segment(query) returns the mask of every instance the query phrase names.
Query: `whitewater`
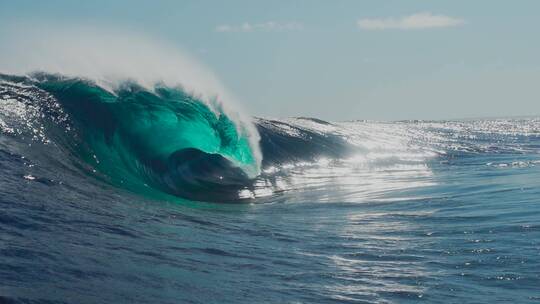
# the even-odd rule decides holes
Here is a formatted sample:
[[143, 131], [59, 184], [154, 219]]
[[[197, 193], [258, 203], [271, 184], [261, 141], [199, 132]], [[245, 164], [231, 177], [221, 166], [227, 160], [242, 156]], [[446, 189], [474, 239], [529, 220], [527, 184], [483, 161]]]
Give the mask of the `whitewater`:
[[[105, 35], [68, 46], [60, 37], [47, 37], [47, 47], [38, 47], [37, 40], [10, 43], [3, 51], [22, 61], [1, 67], [0, 84], [0, 303], [277, 303], [487, 303], [500, 302], [527, 303], [540, 301], [540, 204], [540, 119], [535, 117], [436, 121], [355, 121], [335, 122], [307, 117], [276, 119], [248, 116], [211, 73], [180, 53], [128, 35]], [[16, 52], [11, 45], [24, 45], [24, 51]], [[151, 60], [140, 54], [155, 54]], [[140, 46], [135, 52], [129, 46]]]

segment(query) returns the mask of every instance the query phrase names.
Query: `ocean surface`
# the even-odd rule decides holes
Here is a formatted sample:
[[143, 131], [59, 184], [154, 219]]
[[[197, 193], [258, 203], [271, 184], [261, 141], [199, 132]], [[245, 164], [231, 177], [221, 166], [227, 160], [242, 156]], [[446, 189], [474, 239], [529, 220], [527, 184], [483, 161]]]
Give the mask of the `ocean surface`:
[[0, 303], [480, 303], [540, 303], [540, 122], [539, 118], [384, 122], [362, 121], [330, 122], [304, 117], [277, 120], [258, 118], [242, 120], [218, 103], [206, 102], [180, 88], [161, 86], [149, 89], [130, 81], [112, 90], [86, 80], [37, 73], [31, 77], [0, 75]]

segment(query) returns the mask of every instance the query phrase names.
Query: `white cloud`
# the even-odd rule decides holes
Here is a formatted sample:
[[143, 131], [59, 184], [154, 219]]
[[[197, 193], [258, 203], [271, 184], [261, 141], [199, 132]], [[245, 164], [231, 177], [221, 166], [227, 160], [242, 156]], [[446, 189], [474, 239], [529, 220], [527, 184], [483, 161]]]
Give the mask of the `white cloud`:
[[407, 30], [418, 29], [437, 28], [458, 26], [465, 23], [464, 19], [455, 18], [443, 15], [435, 15], [429, 12], [424, 12], [398, 18], [370, 18], [358, 20], [357, 24], [360, 29], [367, 30], [381, 30], [392, 29]]
[[231, 25], [225, 24], [216, 26], [215, 31], [218, 32], [249, 32], [262, 31], [266, 32], [289, 31], [295, 31], [302, 30], [304, 26], [300, 23], [296, 22], [278, 23], [280, 22], [268, 21], [270, 22], [258, 23], [250, 23], [246, 22], [242, 24], [238, 25]]

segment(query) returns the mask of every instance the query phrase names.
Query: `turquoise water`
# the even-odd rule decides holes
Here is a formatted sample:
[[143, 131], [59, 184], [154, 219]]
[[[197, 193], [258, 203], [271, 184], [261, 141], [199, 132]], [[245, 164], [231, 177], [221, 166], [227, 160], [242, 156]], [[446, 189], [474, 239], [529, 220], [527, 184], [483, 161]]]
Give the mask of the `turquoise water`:
[[[540, 301], [540, 120], [535, 118], [454, 121], [352, 122], [328, 122], [306, 118], [281, 120], [253, 119], [261, 139], [262, 164], [258, 164], [245, 127], [178, 88], [158, 88], [154, 93], [130, 83], [113, 93], [87, 82], [70, 79], [29, 80], [4, 76], [0, 86], [0, 301], [10, 303], [348, 303], [489, 303], [498, 302], [531, 303]], [[249, 170], [261, 170], [254, 179]]]

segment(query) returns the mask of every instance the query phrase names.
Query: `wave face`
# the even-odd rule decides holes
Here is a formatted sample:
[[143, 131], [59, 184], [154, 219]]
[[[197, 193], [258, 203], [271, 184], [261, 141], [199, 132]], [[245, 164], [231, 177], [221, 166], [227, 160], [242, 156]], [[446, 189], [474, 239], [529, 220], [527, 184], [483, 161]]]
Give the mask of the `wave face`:
[[49, 139], [63, 146], [65, 152], [73, 155], [97, 177], [136, 192], [157, 195], [164, 193], [191, 199], [208, 200], [231, 200], [233, 195], [260, 171], [255, 149], [251, 144], [246, 126], [229, 118], [218, 103], [208, 104], [179, 88], [156, 86], [150, 91], [132, 82], [125, 82], [112, 92], [86, 80], [37, 73], [32, 79], [4, 76], [4, 81], [12, 81], [3, 85], [4, 95], [19, 96], [20, 102], [32, 104], [40, 109], [40, 127]]
[[[148, 89], [132, 81], [123, 81], [112, 89], [86, 79], [62, 76], [57, 74], [35, 73], [28, 77], [4, 75], [0, 77], [2, 98], [11, 105], [4, 109], [3, 130], [17, 133], [21, 139], [31, 137], [60, 147], [62, 156], [91, 177], [137, 193], [156, 198], [176, 197], [191, 200], [218, 202], [243, 202], [283, 192], [283, 183], [276, 183], [276, 177], [288, 171], [283, 169], [317, 163], [321, 159], [344, 159], [358, 150], [334, 124], [311, 118], [299, 118], [294, 121], [269, 120], [257, 118], [253, 121], [254, 127], [242, 120], [231, 118], [217, 101], [208, 102], [178, 87], [158, 85]], [[40, 130], [39, 136], [35, 137], [34, 130]], [[253, 143], [253, 138], [260, 138], [259, 142]]]

